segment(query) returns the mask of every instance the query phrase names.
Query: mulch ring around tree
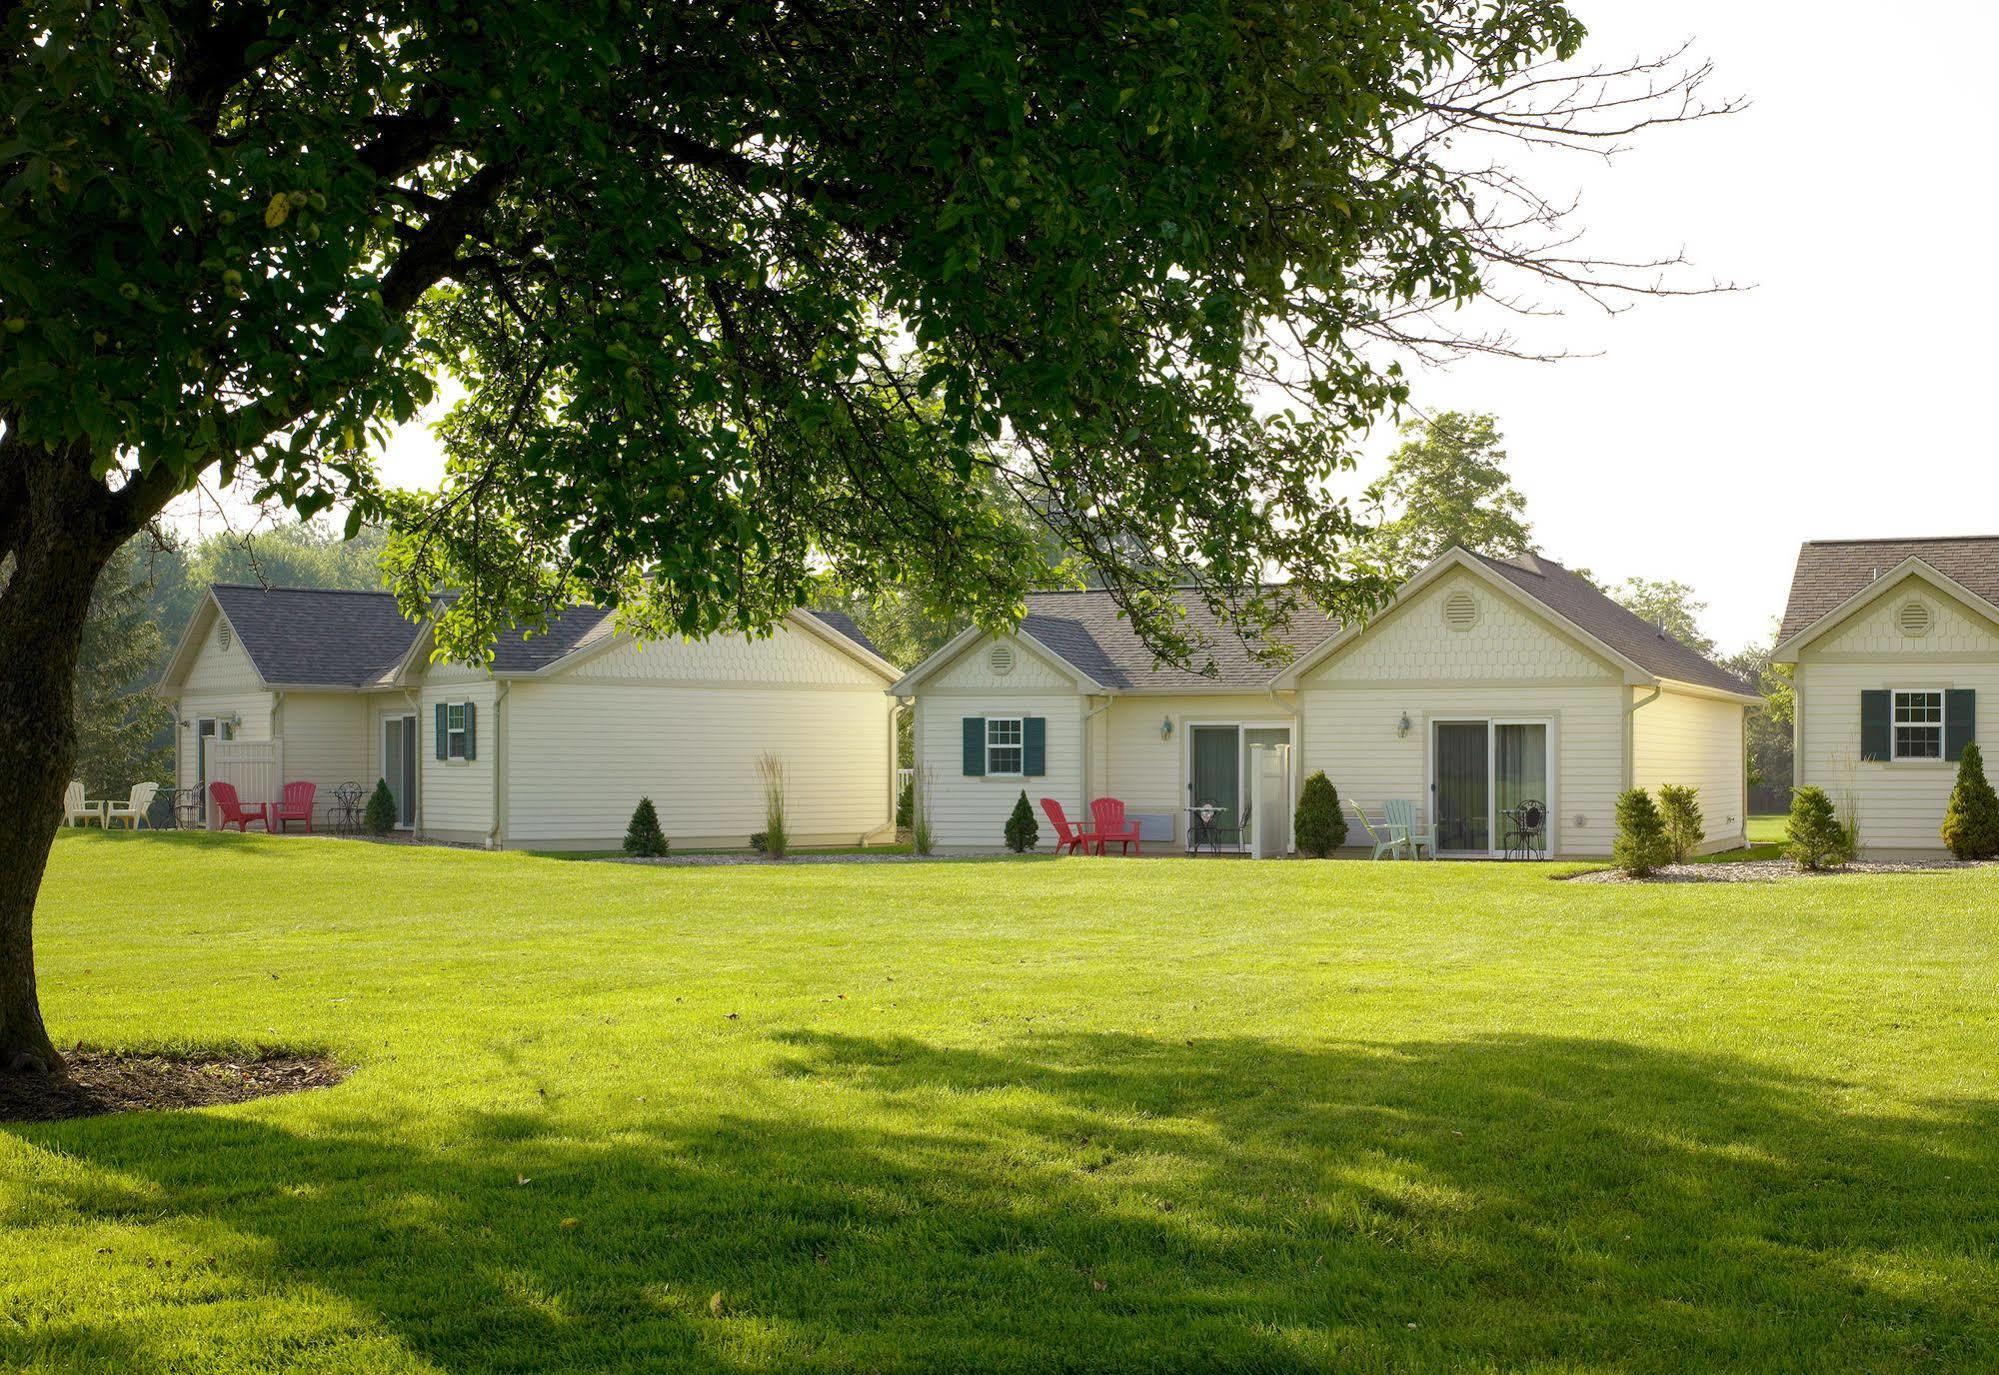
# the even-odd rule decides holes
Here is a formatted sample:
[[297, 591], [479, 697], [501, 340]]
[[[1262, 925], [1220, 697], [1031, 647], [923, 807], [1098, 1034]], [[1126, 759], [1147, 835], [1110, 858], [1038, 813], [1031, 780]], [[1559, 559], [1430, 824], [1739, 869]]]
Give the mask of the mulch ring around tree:
[[232, 1103], [335, 1085], [346, 1077], [346, 1070], [327, 1057], [270, 1051], [251, 1056], [130, 1054], [78, 1046], [65, 1052], [63, 1073], [0, 1073], [0, 1122], [51, 1121], [133, 1111], [185, 1109]]

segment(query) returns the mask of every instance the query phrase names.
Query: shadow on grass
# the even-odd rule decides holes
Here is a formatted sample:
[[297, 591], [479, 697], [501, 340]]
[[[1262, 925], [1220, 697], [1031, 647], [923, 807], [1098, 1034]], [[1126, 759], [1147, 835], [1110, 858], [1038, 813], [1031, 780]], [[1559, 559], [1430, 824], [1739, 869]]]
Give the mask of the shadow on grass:
[[[1025, 1039], [996, 1052], [801, 1031], [782, 1034], [777, 1080], [716, 1113], [660, 1111], [589, 1132], [558, 1113], [474, 1116], [438, 1148], [412, 1148], [364, 1119], [307, 1138], [270, 1123], [208, 1113], [104, 1120], [13, 1131], [84, 1166], [36, 1189], [75, 1218], [179, 1224], [215, 1232], [231, 1291], [331, 1295], [408, 1353], [445, 1370], [1411, 1370], [1991, 1369], [1999, 1358], [1993, 1170], [1999, 1106], [1987, 1100], [1930, 1104], [1903, 1116], [1841, 1110], [1838, 1084], [1615, 1043], [1547, 1038], [1309, 1048], [1245, 1038], [1186, 1043], [1110, 1034]], [[158, 1367], [142, 1318], [79, 1313], [99, 1351], [125, 1346], [129, 1370]], [[283, 1357], [281, 1337], [251, 1326], [215, 1337], [246, 1364]], [[0, 1327], [0, 1365], [49, 1350]]]

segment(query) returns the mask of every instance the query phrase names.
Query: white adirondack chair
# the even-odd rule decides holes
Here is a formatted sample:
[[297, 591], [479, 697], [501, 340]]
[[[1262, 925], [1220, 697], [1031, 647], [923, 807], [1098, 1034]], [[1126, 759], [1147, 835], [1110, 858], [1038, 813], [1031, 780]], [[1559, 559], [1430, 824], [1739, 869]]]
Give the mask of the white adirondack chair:
[[111, 801], [106, 803], [103, 823], [107, 828], [114, 821], [122, 821], [135, 830], [146, 824], [146, 817], [160, 786], [154, 782], [143, 782], [133, 786], [126, 802]]
[[85, 825], [94, 820], [102, 827], [104, 820], [106, 803], [87, 801], [85, 785], [81, 781], [73, 780], [67, 785], [64, 802], [64, 822], [66, 826]]
[[1371, 860], [1379, 860], [1385, 855], [1392, 860], [1401, 858], [1405, 850], [1410, 850], [1412, 843], [1407, 833], [1385, 823], [1378, 831], [1356, 800], [1347, 799], [1372, 844]]

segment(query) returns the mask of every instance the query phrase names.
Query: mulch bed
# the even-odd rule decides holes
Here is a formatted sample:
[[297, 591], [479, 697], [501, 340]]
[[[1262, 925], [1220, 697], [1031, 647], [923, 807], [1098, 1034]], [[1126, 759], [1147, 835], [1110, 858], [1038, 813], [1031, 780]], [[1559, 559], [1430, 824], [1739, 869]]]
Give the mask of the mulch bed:
[[122, 1112], [181, 1109], [233, 1103], [338, 1084], [347, 1072], [328, 1058], [271, 1052], [256, 1058], [187, 1057], [123, 1054], [80, 1046], [64, 1053], [64, 1074], [0, 1073], [0, 1122], [52, 1121]]

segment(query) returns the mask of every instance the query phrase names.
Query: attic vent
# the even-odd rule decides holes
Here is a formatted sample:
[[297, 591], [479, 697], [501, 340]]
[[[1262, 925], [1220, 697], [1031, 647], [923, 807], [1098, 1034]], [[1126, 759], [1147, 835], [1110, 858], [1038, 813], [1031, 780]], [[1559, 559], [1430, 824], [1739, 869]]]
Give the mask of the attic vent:
[[1475, 625], [1479, 616], [1478, 602], [1469, 592], [1461, 590], [1452, 593], [1445, 600], [1443, 606], [1443, 618], [1446, 626], [1455, 631], [1467, 631]]
[[1920, 637], [1928, 633], [1932, 624], [1932, 618], [1930, 610], [1925, 603], [1918, 600], [1911, 600], [1902, 605], [1898, 613], [1898, 622], [1903, 634], [1909, 637]]
[[231, 645], [231, 626], [225, 619], [218, 622], [217, 643], [220, 650], [227, 652]]
[[989, 654], [989, 666], [992, 673], [997, 676], [1004, 676], [1012, 672], [1016, 663], [1015, 653], [1011, 645], [999, 644], [992, 647]]

